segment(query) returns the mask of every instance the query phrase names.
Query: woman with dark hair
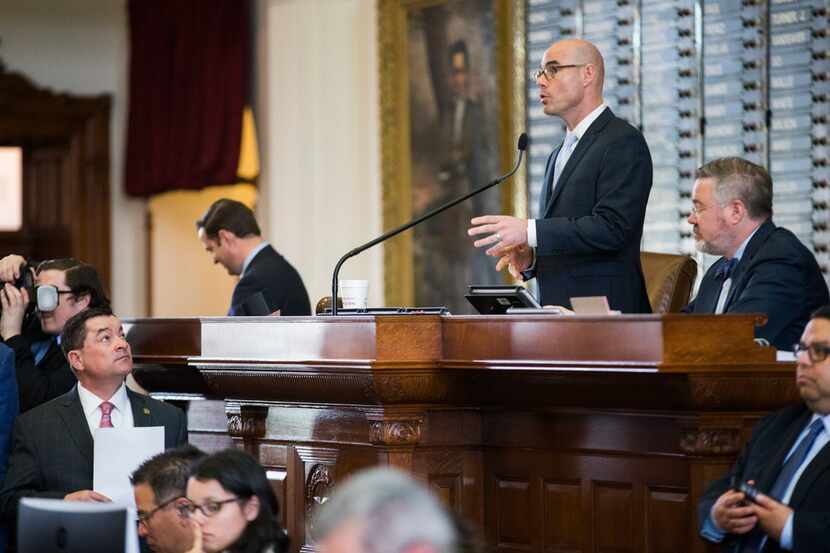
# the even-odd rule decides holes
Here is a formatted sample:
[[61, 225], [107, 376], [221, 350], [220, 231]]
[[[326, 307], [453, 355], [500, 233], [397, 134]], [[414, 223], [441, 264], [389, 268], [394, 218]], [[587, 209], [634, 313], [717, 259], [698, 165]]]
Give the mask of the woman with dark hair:
[[187, 486], [188, 511], [194, 524], [194, 545], [189, 553], [285, 553], [288, 549], [288, 537], [277, 521], [279, 510], [278, 502], [267, 480], [264, 469], [252, 456], [240, 450], [228, 449], [206, 457], [192, 467]]

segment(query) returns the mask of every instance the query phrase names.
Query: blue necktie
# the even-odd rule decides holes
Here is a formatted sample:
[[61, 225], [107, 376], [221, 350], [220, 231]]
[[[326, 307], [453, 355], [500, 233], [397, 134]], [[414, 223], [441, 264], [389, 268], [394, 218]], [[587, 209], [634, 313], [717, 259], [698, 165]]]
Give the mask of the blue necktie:
[[[801, 440], [796, 448], [785, 461], [779, 474], [768, 495], [780, 502], [795, 475], [805, 460], [816, 439], [824, 428], [822, 419], [818, 418], [810, 425], [808, 434]], [[756, 531], [746, 541], [742, 550], [746, 553], [762, 551], [767, 539], [766, 534], [761, 531]]]
[[732, 272], [738, 263], [738, 258], [728, 258], [716, 268], [715, 273], [715, 277], [722, 280], [725, 280], [731, 277]]

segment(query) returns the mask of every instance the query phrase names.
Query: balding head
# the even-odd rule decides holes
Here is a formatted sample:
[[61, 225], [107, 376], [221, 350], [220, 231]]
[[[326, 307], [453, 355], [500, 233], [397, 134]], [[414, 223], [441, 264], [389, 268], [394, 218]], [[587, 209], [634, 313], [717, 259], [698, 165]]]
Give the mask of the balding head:
[[594, 66], [595, 73], [591, 84], [598, 94], [601, 95], [604, 82], [604, 61], [600, 52], [593, 43], [581, 39], [566, 39], [554, 43], [548, 51], [552, 50], [570, 60], [568, 63], [590, 65]]
[[544, 54], [541, 65], [549, 70], [561, 67], [552, 78], [543, 74], [536, 79], [540, 89], [540, 99], [544, 105], [545, 114], [561, 116], [571, 128], [602, 103], [602, 93], [604, 78], [604, 63], [601, 53], [592, 43], [579, 39], [566, 39], [552, 44]]

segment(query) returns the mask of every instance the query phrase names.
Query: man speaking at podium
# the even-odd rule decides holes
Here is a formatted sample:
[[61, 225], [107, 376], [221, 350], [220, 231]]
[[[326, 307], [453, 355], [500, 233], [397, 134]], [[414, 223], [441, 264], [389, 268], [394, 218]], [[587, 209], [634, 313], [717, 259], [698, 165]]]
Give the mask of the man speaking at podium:
[[639, 131], [612, 113], [602, 98], [604, 64], [601, 54], [592, 43], [582, 40], [563, 40], [552, 45], [545, 53], [536, 76], [540, 100], [547, 115], [560, 117], [567, 125], [566, 139], [548, 158], [538, 219], [524, 219], [508, 216], [490, 215], [473, 218], [469, 236], [487, 235], [474, 241], [475, 247], [489, 246], [487, 254], [498, 258], [497, 271], [507, 267], [515, 278], [539, 278], [541, 303], [570, 307], [570, 297], [606, 296], [611, 308], [627, 313], [651, 313], [640, 262], [639, 251], [647, 201], [652, 183], [652, 162], [647, 144]]

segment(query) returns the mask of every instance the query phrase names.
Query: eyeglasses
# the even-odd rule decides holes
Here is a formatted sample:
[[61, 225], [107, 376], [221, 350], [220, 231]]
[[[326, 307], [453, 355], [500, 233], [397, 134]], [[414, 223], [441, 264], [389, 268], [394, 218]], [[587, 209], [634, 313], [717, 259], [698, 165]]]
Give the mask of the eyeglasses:
[[206, 517], [210, 518], [219, 513], [224, 505], [230, 503], [241, 501], [241, 498], [235, 497], [218, 501], [209, 501], [202, 505], [199, 505], [189, 500], [180, 507], [180, 511], [188, 516], [192, 516], [198, 509]]
[[582, 67], [589, 64], [575, 64], [559, 65], [550, 63], [536, 70], [532, 74], [533, 78], [537, 79], [544, 75], [547, 80], [552, 80], [560, 70], [570, 68]]
[[179, 499], [183, 499], [183, 496], [176, 496], [162, 503], [150, 511], [146, 513], [138, 510], [137, 517], [137, 523], [147, 526], [151, 517], [158, 511], [163, 509], [172, 503]]
[[808, 345], [801, 343], [796, 343], [793, 347], [793, 353], [797, 356], [802, 352], [806, 352], [811, 364], [819, 363], [825, 361], [830, 353], [830, 347], [814, 343]]

